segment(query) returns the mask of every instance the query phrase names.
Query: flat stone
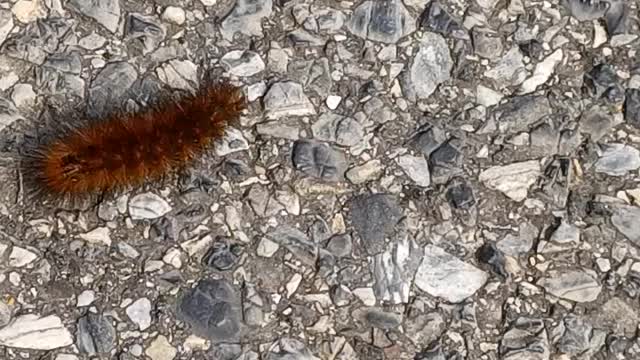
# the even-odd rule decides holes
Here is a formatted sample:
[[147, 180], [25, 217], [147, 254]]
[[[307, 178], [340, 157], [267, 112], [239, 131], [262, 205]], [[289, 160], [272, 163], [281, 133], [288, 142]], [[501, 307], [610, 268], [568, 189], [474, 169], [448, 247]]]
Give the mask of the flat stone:
[[315, 138], [319, 140], [333, 142], [339, 145], [346, 146], [353, 146], [359, 144], [362, 140], [364, 136], [364, 130], [362, 125], [357, 121], [350, 117], [347, 117], [332, 113], [323, 113], [312, 126], [312, 130]]
[[383, 174], [385, 169], [380, 159], [374, 159], [367, 162], [361, 165], [350, 168], [345, 174], [345, 176], [349, 181], [355, 185], [357, 185], [378, 179]]
[[147, 298], [140, 298], [126, 308], [126, 313], [130, 320], [137, 325], [140, 331], [143, 331], [147, 329], [151, 326], [151, 301]]
[[273, 0], [238, 0], [231, 11], [224, 19], [221, 24], [220, 29], [223, 37], [229, 41], [233, 40], [234, 34], [239, 33], [249, 36], [263, 37], [262, 26], [262, 19], [271, 17], [273, 5]]
[[90, 244], [106, 246], [111, 246], [112, 241], [110, 235], [110, 229], [107, 227], [98, 227], [86, 233], [79, 234], [78, 237], [83, 240]]
[[323, 142], [311, 140], [297, 140], [294, 144], [292, 151], [292, 158], [293, 166], [298, 170], [310, 176], [326, 181], [335, 182], [343, 179], [347, 164], [345, 154]]
[[172, 208], [166, 200], [153, 193], [142, 193], [131, 198], [128, 204], [129, 212], [130, 215], [133, 220], [150, 219], [160, 218], [172, 210]]
[[419, 47], [405, 76], [404, 90], [409, 98], [426, 99], [434, 92], [439, 84], [449, 80], [451, 71], [453, 67], [453, 63], [447, 43], [441, 35], [429, 32], [425, 32], [419, 40]]
[[505, 355], [501, 359], [508, 360], [550, 360], [551, 351], [547, 331], [543, 321], [539, 319], [524, 317], [519, 317], [509, 325], [509, 328], [500, 341], [500, 353]]
[[108, 353], [115, 347], [116, 341], [116, 331], [111, 322], [111, 318], [105, 316], [89, 313], [78, 320], [76, 334], [76, 343], [80, 351], [87, 354], [104, 354]]
[[264, 71], [266, 66], [259, 54], [255, 52], [247, 50], [241, 51], [240, 49], [226, 53], [220, 60], [220, 62], [225, 68], [229, 74], [240, 77], [249, 77]]
[[366, 0], [356, 7], [347, 25], [349, 30], [355, 35], [365, 39], [386, 43], [396, 43], [402, 38], [414, 32], [416, 28], [416, 23], [414, 17], [408, 12], [401, 0], [382, 0], [374, 1]]
[[98, 72], [89, 89], [89, 106], [91, 114], [97, 116], [102, 115], [113, 109], [114, 105], [120, 103], [128, 90], [137, 78], [138, 74], [134, 66], [126, 62], [113, 62], [108, 64]]
[[11, 11], [3, 9], [0, 9], [0, 46], [5, 41], [7, 37], [13, 29], [14, 25], [13, 19]]
[[265, 360], [321, 360], [312, 354], [310, 350], [308, 350], [305, 344], [298, 340], [293, 338], [284, 337], [278, 340], [271, 345], [265, 357]]
[[573, 17], [580, 21], [590, 21], [598, 19], [604, 17], [609, 7], [607, 2], [592, 1], [574, 0], [563, 0], [562, 3]]
[[640, 207], [624, 205], [618, 205], [612, 208], [611, 224], [630, 241], [637, 246], [640, 247], [640, 222], [637, 220], [640, 219]]
[[[166, 35], [166, 27], [161, 23], [157, 17], [145, 15], [140, 13], [131, 12], [128, 15], [125, 28], [124, 29], [126, 40], [134, 44], [138, 45], [143, 55], [149, 54], [160, 46]], [[188, 61], [186, 60], [174, 60], [177, 61]]]
[[232, 285], [225, 280], [207, 279], [200, 281], [194, 288], [186, 290], [179, 299], [177, 306], [178, 318], [190, 325], [196, 335], [218, 342], [230, 342], [237, 341], [239, 336], [241, 316], [240, 299]]
[[472, 33], [474, 50], [477, 55], [490, 60], [496, 60], [503, 54], [503, 47], [502, 40], [497, 33], [487, 28], [475, 26], [471, 31]]
[[592, 322], [600, 327], [606, 327], [612, 329], [615, 334], [622, 335], [632, 338], [636, 332], [640, 318], [637, 308], [635, 304], [631, 305], [626, 302], [622, 299], [614, 296], [601, 306], [600, 306], [591, 314]]
[[396, 304], [407, 303], [409, 300], [409, 296], [413, 278], [422, 258], [423, 254], [422, 250], [410, 237], [405, 235], [400, 239], [390, 244], [385, 252], [375, 255], [371, 266], [375, 281], [374, 288], [377, 299], [390, 302]]
[[41, 18], [45, 18], [47, 15], [47, 9], [42, 1], [36, 0], [18, 0], [11, 9], [17, 20], [24, 24], [27, 24]]
[[71, 334], [63, 324], [59, 317], [52, 315], [44, 317], [40, 317], [34, 314], [27, 314], [15, 318], [7, 325], [0, 329], [0, 345], [12, 348], [40, 350], [46, 351], [73, 345], [73, 338]]
[[70, 0], [69, 4], [72, 8], [86, 16], [93, 19], [112, 33], [117, 33], [121, 13], [119, 0], [101, 0], [97, 1], [89, 0]]
[[91, 290], [85, 290], [80, 294], [78, 295], [77, 300], [76, 306], [79, 307], [83, 307], [91, 305], [94, 302], [95, 298], [95, 291]]
[[536, 65], [532, 75], [523, 82], [519, 90], [519, 94], [527, 94], [533, 92], [541, 85], [547, 82], [554, 72], [556, 67], [563, 59], [563, 53], [562, 49], [557, 49]]
[[552, 109], [548, 99], [544, 96], [525, 95], [513, 97], [507, 102], [499, 106], [493, 114], [500, 132], [507, 134], [513, 134], [529, 130], [529, 128], [543, 118], [552, 114]]
[[400, 220], [403, 214], [402, 209], [398, 206], [394, 197], [388, 194], [365, 194], [356, 196], [350, 203], [351, 211], [350, 215], [352, 224], [362, 241], [362, 245], [367, 253], [370, 255], [378, 254], [386, 249], [385, 238], [393, 235]]
[[601, 291], [602, 287], [594, 276], [584, 271], [578, 270], [567, 270], [563, 271], [553, 271], [548, 274], [548, 277], [540, 279], [537, 284], [545, 288], [546, 291], [555, 296], [568, 300], [578, 302], [590, 302], [596, 300]]
[[528, 190], [531, 185], [535, 183], [538, 178], [541, 174], [541, 170], [539, 162], [534, 160], [500, 166], [495, 166], [481, 172], [479, 176], [479, 180], [491, 189], [499, 191], [503, 193], [508, 197], [515, 201], [523, 201], [527, 196]]
[[634, 171], [640, 168], [640, 150], [639, 150], [632, 146], [620, 143], [610, 143], [605, 145], [604, 146], [604, 150], [602, 154], [595, 164], [595, 170], [598, 172], [605, 173], [612, 176], [623, 176], [629, 172]]
[[153, 360], [172, 360], [177, 356], [177, 351], [169, 342], [167, 338], [163, 335], [160, 335], [151, 342], [150, 346], [146, 349], [145, 354]]
[[426, 292], [433, 296], [440, 297], [449, 302], [454, 303], [458, 303], [473, 295], [485, 284], [488, 279], [488, 274], [472, 265], [467, 263], [448, 253], [442, 248], [432, 245], [427, 245], [424, 250], [424, 256], [422, 262], [417, 270], [414, 281], [416, 286], [421, 290]]
[[486, 70], [484, 74], [485, 77], [495, 80], [499, 88], [502, 89], [511, 86], [517, 85], [523, 82], [527, 75], [524, 63], [524, 57], [518, 47], [513, 47], [502, 56], [493, 67]]
[[236, 152], [244, 151], [249, 149], [249, 145], [248, 141], [241, 130], [234, 127], [227, 127], [222, 138], [215, 141], [214, 151], [216, 156], [223, 157]]
[[194, 63], [188, 60], [180, 60], [174, 59], [156, 69], [156, 73], [159, 79], [166, 84], [175, 89], [181, 89], [187, 91], [195, 91], [198, 82], [197, 67]]
[[436, 0], [437, 1], [431, 1], [421, 16], [420, 27], [425, 28], [431, 31], [439, 33], [445, 36], [451, 36], [458, 39], [465, 40], [470, 40], [469, 35], [462, 25], [451, 16], [442, 5], [441, 2]]
[[431, 185], [431, 181], [429, 168], [427, 160], [423, 156], [401, 155], [397, 160], [398, 164], [403, 170], [411, 180], [412, 180], [419, 186], [424, 187], [428, 187]]
[[18, 246], [14, 246], [10, 254], [9, 253], [8, 266], [18, 268], [23, 267], [29, 264], [38, 258], [37, 254], [27, 249]]
[[264, 104], [266, 115], [269, 119], [277, 119], [288, 116], [298, 116], [313, 115], [316, 113], [315, 108], [304, 92], [301, 84], [291, 81], [285, 81], [273, 84], [267, 92], [264, 98]]

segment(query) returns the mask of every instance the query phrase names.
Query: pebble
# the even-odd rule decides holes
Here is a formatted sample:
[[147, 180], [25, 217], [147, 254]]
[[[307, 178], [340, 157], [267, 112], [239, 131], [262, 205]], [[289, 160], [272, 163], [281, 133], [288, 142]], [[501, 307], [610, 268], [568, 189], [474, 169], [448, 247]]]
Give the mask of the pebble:
[[425, 32], [420, 39], [418, 50], [411, 63], [406, 80], [407, 84], [406, 88], [408, 97], [416, 97], [419, 99], [425, 99], [431, 96], [439, 84], [449, 80], [453, 66], [453, 61], [451, 57], [449, 48], [446, 41], [441, 35], [429, 32]]
[[268, 90], [263, 99], [266, 116], [270, 119], [278, 119], [283, 117], [313, 115], [316, 114], [315, 108], [304, 92], [301, 84], [291, 81], [285, 81], [273, 84]]
[[5, 41], [7, 37], [11, 32], [14, 26], [13, 18], [12, 13], [8, 10], [0, 9], [0, 45]]
[[479, 176], [480, 181], [490, 188], [501, 192], [511, 199], [518, 202], [523, 201], [527, 196], [529, 187], [534, 184], [541, 174], [541, 170], [539, 162], [534, 160], [500, 166], [494, 166], [481, 172]]
[[596, 276], [584, 271], [578, 270], [567, 270], [565, 271], [553, 271], [546, 277], [541, 279], [538, 284], [546, 289], [546, 291], [555, 296], [568, 300], [582, 303], [595, 301], [600, 293], [602, 288], [598, 282]]
[[161, 16], [163, 20], [177, 25], [181, 25], [185, 23], [186, 19], [186, 14], [185, 10], [179, 7], [173, 6], [167, 6], [163, 12]]
[[342, 97], [334, 95], [331, 95], [326, 98], [326, 104], [329, 109], [333, 110], [337, 109], [342, 100]]
[[225, 68], [229, 74], [240, 77], [247, 77], [255, 75], [265, 70], [266, 65], [258, 53], [247, 50], [241, 51], [237, 50], [226, 53], [220, 60], [220, 62]]
[[488, 279], [488, 274], [470, 264], [464, 262], [439, 247], [431, 245], [427, 245], [424, 249], [424, 256], [420, 265], [417, 270], [414, 281], [417, 287], [433, 296], [440, 297], [451, 303], [458, 303], [473, 295], [485, 284]]
[[177, 354], [177, 350], [171, 345], [166, 337], [162, 335], [158, 335], [151, 343], [149, 347], [145, 350], [145, 354], [153, 360], [173, 360]]
[[45, 18], [47, 15], [47, 10], [42, 1], [36, 0], [20, 0], [15, 3], [11, 9], [13, 13], [17, 20], [24, 24], [30, 23], [40, 18]]
[[382, 0], [378, 3], [368, 0], [361, 3], [355, 9], [347, 25], [348, 29], [355, 35], [369, 40], [387, 43], [396, 43], [402, 38], [414, 32], [416, 28], [415, 18], [408, 11], [401, 0]]
[[10, 254], [9, 253], [8, 265], [11, 267], [18, 268], [23, 267], [29, 264], [38, 258], [38, 255], [31, 251], [21, 247], [14, 246]]
[[402, 155], [397, 160], [398, 164], [412, 181], [416, 183], [416, 185], [423, 187], [428, 187], [431, 185], [431, 181], [428, 163], [425, 158], [422, 156]]
[[595, 164], [595, 168], [597, 172], [605, 173], [612, 176], [622, 176], [626, 174], [630, 171], [636, 170], [640, 168], [640, 150], [639, 150], [632, 146], [620, 143], [610, 143], [605, 145], [603, 153]]
[[69, 6], [88, 17], [93, 19], [112, 33], [116, 33], [117, 32], [121, 14], [120, 3], [118, 0], [107, 0], [96, 3], [90, 0], [69, 0]]
[[159, 196], [153, 193], [144, 193], [133, 196], [129, 201], [128, 206], [129, 213], [132, 219], [132, 220], [151, 219], [155, 219], [163, 216], [171, 211], [172, 209], [168, 202]]
[[126, 308], [126, 313], [130, 320], [137, 325], [139, 330], [143, 331], [147, 329], [151, 326], [151, 301], [147, 298], [140, 298], [134, 302]]
[[346, 171], [345, 176], [349, 181], [355, 185], [362, 184], [371, 181], [373, 181], [380, 178], [384, 172], [384, 167], [381, 160], [377, 159], [373, 159], [364, 163], [361, 165], [353, 167]]
[[85, 307], [90, 305], [94, 302], [95, 298], [95, 291], [91, 290], [85, 290], [80, 294], [78, 295], [77, 300], [76, 306], [79, 307]]
[[110, 229], [107, 227], [98, 227], [88, 232], [78, 235], [79, 238], [91, 244], [97, 245], [101, 245], [109, 247], [112, 242], [110, 234]]

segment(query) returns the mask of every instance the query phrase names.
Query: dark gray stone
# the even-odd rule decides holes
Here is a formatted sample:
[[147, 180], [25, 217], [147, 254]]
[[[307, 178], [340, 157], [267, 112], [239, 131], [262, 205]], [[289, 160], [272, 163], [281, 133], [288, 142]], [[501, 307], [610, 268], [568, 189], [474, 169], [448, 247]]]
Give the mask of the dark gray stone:
[[391, 236], [403, 215], [402, 209], [397, 204], [395, 199], [392, 195], [384, 194], [366, 194], [355, 197], [351, 202], [351, 221], [356, 231], [362, 240], [362, 246], [368, 254], [374, 255], [385, 250], [385, 237]]
[[225, 342], [238, 341], [241, 328], [240, 300], [231, 284], [225, 280], [211, 279], [203, 279], [194, 288], [186, 290], [178, 301], [177, 308], [177, 314], [180, 320], [190, 325], [196, 335], [209, 339], [214, 342]]
[[628, 124], [635, 127], [640, 129], [640, 89], [630, 88], [626, 90], [626, 96], [624, 110], [625, 119]]
[[457, 209], [468, 209], [474, 206], [476, 202], [474, 197], [473, 190], [462, 178], [456, 178], [451, 181], [448, 188], [446, 192], [446, 196], [451, 206]]
[[618, 103], [624, 101], [625, 94], [615, 70], [609, 64], [603, 63], [595, 66], [587, 73], [584, 76], [584, 84], [583, 89], [586, 94], [592, 97], [603, 98], [612, 103]]
[[315, 266], [318, 258], [319, 250], [316, 244], [315, 244], [309, 240], [305, 233], [293, 227], [287, 225], [279, 226], [279, 227], [267, 235], [268, 238], [274, 242], [284, 247], [305, 264]]
[[88, 313], [78, 320], [76, 334], [76, 343], [79, 349], [82, 353], [93, 354], [109, 353], [114, 347], [116, 343], [116, 331], [111, 322], [111, 317], [90, 313]]
[[219, 241], [215, 242], [202, 258], [202, 262], [207, 265], [221, 271], [226, 271], [232, 269], [235, 265], [238, 259], [241, 249], [240, 247], [234, 244], [229, 244], [225, 239], [219, 239]]
[[381, 329], [386, 330], [392, 329], [400, 325], [402, 318], [401, 314], [386, 312], [379, 309], [372, 308], [365, 311], [363, 315], [363, 318], [370, 326]]
[[445, 36], [451, 36], [458, 39], [466, 40], [470, 39], [469, 35], [465, 29], [449, 14], [439, 1], [432, 1], [425, 10], [420, 19], [420, 27], [435, 32], [439, 33]]
[[504, 335], [501, 341], [499, 348], [501, 359], [508, 360], [549, 360], [550, 356], [550, 351], [548, 338], [544, 323], [542, 320], [524, 317], [520, 317], [511, 324], [508, 331]]
[[38, 19], [30, 24], [22, 31], [10, 35], [1, 46], [0, 52], [14, 58], [27, 61], [34, 64], [39, 65], [43, 64], [47, 57], [57, 51], [61, 39], [68, 33], [71, 28], [72, 24], [68, 19], [57, 17], [51, 17], [46, 19]]
[[347, 164], [345, 156], [343, 153], [333, 148], [326, 143], [312, 140], [299, 140], [294, 143], [292, 154], [292, 161], [295, 168], [310, 176], [327, 181], [339, 181], [343, 179]]
[[602, 18], [610, 7], [610, 3], [606, 1], [578, 0], [562, 0], [563, 5], [565, 6], [571, 15], [580, 21], [591, 21], [600, 18]]
[[350, 234], [341, 234], [331, 237], [329, 240], [326, 247], [327, 251], [338, 257], [347, 257], [351, 255], [352, 247], [352, 240]]
[[544, 117], [552, 114], [552, 109], [548, 99], [544, 96], [525, 95], [511, 98], [508, 102], [496, 108], [494, 115], [497, 121], [497, 126], [501, 133], [512, 134], [528, 130], [534, 124]]
[[115, 111], [123, 101], [130, 87], [137, 78], [138, 74], [134, 66], [126, 62], [115, 62], [106, 65], [97, 75], [93, 81], [89, 90], [89, 112], [96, 116], [103, 115], [108, 112]]
[[505, 267], [506, 265], [506, 260], [503, 253], [498, 248], [495, 243], [491, 242], [487, 242], [480, 247], [476, 252], [476, 257], [478, 261], [484, 264], [488, 265], [491, 270], [498, 275], [503, 278], [507, 278], [508, 274]]
[[365, 39], [386, 43], [396, 43], [402, 38], [414, 32], [416, 28], [415, 20], [405, 7], [401, 0], [375, 0], [377, 1], [366, 0], [356, 7], [348, 23], [349, 30], [355, 35]]
[[474, 27], [472, 31], [473, 44], [475, 53], [480, 56], [491, 60], [495, 60], [502, 56], [503, 50], [502, 40], [497, 33], [486, 28]]
[[627, 33], [628, 29], [629, 11], [629, 7], [626, 0], [610, 0], [606, 1], [601, 1], [600, 4], [610, 4], [609, 8], [605, 16], [605, 22], [608, 34], [611, 36]]

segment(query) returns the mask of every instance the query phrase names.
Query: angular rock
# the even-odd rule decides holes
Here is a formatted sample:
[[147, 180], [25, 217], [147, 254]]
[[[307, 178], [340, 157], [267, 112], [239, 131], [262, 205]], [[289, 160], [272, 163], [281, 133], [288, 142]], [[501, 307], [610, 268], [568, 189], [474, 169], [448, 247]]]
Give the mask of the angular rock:
[[316, 265], [317, 259], [318, 261], [319, 251], [317, 245], [310, 241], [306, 235], [299, 230], [293, 227], [284, 225], [279, 227], [274, 231], [268, 234], [268, 238], [274, 243], [283, 246], [297, 258], [307, 265]]
[[171, 345], [166, 337], [162, 335], [160, 335], [154, 339], [144, 353], [152, 360], [173, 360], [177, 354], [177, 350]]
[[138, 77], [135, 67], [127, 62], [114, 62], [106, 65], [96, 76], [89, 89], [89, 110], [92, 115], [99, 116], [109, 112], [114, 111], [123, 100], [125, 94]]
[[88, 17], [93, 19], [112, 33], [117, 33], [121, 13], [120, 4], [118, 0], [70, 0], [68, 4], [77, 11]]
[[634, 171], [640, 168], [640, 150], [628, 145], [620, 143], [610, 143], [605, 145], [604, 146], [604, 151], [595, 164], [595, 170], [598, 172], [605, 173], [612, 176], [625, 176], [629, 171]]
[[508, 87], [517, 85], [523, 82], [527, 74], [523, 60], [524, 60], [524, 56], [518, 47], [514, 46], [505, 54], [502, 57], [493, 67], [486, 70], [484, 74], [485, 77], [493, 79], [497, 84], [498, 88], [502, 89]]
[[378, 0], [376, 1], [366, 0], [356, 7], [347, 25], [349, 30], [355, 35], [365, 39], [386, 43], [396, 43], [402, 38], [414, 32], [416, 28], [415, 20], [405, 7], [401, 0]]
[[364, 136], [364, 130], [361, 124], [352, 118], [332, 113], [323, 113], [312, 126], [314, 137], [320, 140], [333, 142], [339, 145], [346, 146], [354, 146], [361, 142]]
[[548, 274], [548, 277], [540, 279], [537, 284], [545, 288], [546, 291], [555, 296], [568, 300], [578, 302], [590, 302], [596, 300], [601, 291], [602, 287], [598, 282], [595, 276], [587, 272], [579, 270], [564, 270], [562, 271], [553, 271]]
[[296, 339], [285, 337], [278, 340], [271, 345], [265, 357], [265, 360], [321, 360], [312, 354], [310, 350], [308, 350], [304, 343]]
[[292, 161], [295, 168], [310, 176], [327, 181], [339, 181], [343, 179], [347, 164], [345, 155], [341, 152], [333, 148], [326, 143], [312, 140], [299, 140], [294, 143], [292, 154]]
[[428, 163], [426, 159], [422, 156], [402, 155], [397, 160], [398, 164], [403, 170], [408, 177], [416, 183], [416, 185], [423, 187], [429, 187], [431, 184], [431, 180]]
[[225, 68], [229, 74], [240, 77], [249, 77], [264, 71], [266, 65], [258, 53], [247, 50], [244, 51], [236, 50], [226, 53], [220, 60], [220, 62]]
[[477, 55], [490, 60], [495, 60], [502, 56], [503, 49], [502, 40], [496, 32], [486, 28], [475, 26], [472, 30], [472, 34], [474, 50]]
[[546, 96], [542, 96], [525, 95], [511, 98], [509, 101], [499, 106], [495, 111], [493, 116], [496, 120], [497, 126], [501, 133], [510, 134], [526, 131], [534, 124], [543, 118], [552, 114], [552, 109]]
[[462, 178], [457, 178], [452, 180], [448, 186], [446, 193], [446, 197], [451, 206], [457, 209], [468, 209], [474, 206], [476, 202], [474, 197], [473, 190]]
[[379, 178], [384, 172], [384, 167], [381, 161], [377, 159], [373, 159], [359, 166], [352, 167], [345, 173], [345, 177], [352, 183], [356, 185], [375, 180]]
[[451, 57], [449, 48], [446, 41], [441, 35], [429, 32], [425, 32], [419, 40], [420, 41], [418, 50], [411, 62], [409, 69], [405, 74], [403, 91], [411, 99], [426, 99], [434, 92], [439, 84], [449, 80], [453, 66], [453, 61]]
[[632, 126], [640, 129], [640, 89], [630, 88], [626, 90], [626, 97], [624, 107], [624, 114], [626, 122]]
[[611, 222], [614, 227], [636, 246], [640, 247], [640, 220], [640, 207], [625, 205], [617, 205], [612, 210]]
[[81, 352], [92, 355], [95, 354], [104, 354], [108, 353], [115, 347], [116, 341], [116, 331], [111, 322], [111, 318], [106, 316], [89, 313], [78, 320], [76, 334], [76, 344]]
[[239, 33], [249, 36], [263, 37], [262, 26], [262, 19], [271, 17], [273, 6], [273, 0], [238, 0], [230, 12], [221, 23], [220, 30], [225, 40], [229, 41], [233, 40], [234, 34]]
[[606, 1], [595, 1], [573, 0], [562, 0], [562, 4], [566, 7], [570, 14], [578, 20], [581, 21], [590, 21], [598, 19], [604, 17], [604, 16], [610, 7], [610, 3]]
[[232, 285], [225, 280], [209, 279], [203, 279], [195, 287], [184, 292], [177, 304], [177, 312], [180, 319], [190, 325], [196, 335], [207, 338], [215, 342], [221, 342], [238, 341], [241, 323], [240, 306], [240, 299]]
[[416, 273], [414, 281], [416, 286], [421, 290], [426, 292], [432, 296], [440, 297], [451, 303], [458, 303], [473, 295], [485, 284], [488, 279], [488, 274], [472, 265], [469, 264], [446, 252], [442, 248], [432, 245], [427, 245], [424, 250], [424, 257]]
[[584, 74], [583, 86], [584, 92], [589, 95], [596, 98], [603, 98], [612, 103], [621, 103], [624, 99], [625, 94], [620, 82], [620, 80], [614, 68], [610, 65], [606, 63], [602, 63], [595, 66], [588, 72]]
[[352, 224], [362, 241], [362, 245], [369, 255], [374, 255], [380, 253], [386, 248], [384, 238], [393, 235], [397, 225], [403, 215], [402, 209], [397, 204], [395, 199], [392, 195], [384, 194], [364, 194], [355, 197], [350, 203], [351, 211], [350, 215]]
[[562, 49], [557, 49], [536, 65], [532, 75], [523, 82], [519, 90], [519, 94], [527, 94], [533, 92], [541, 85], [547, 82], [554, 72], [556, 67], [563, 60], [563, 53]]
[[414, 275], [420, 263], [423, 254], [422, 250], [409, 236], [405, 235], [398, 241], [390, 243], [386, 251], [374, 256], [371, 266], [375, 281], [374, 290], [377, 299], [395, 304], [407, 303], [409, 300], [409, 295]]
[[129, 14], [125, 28], [125, 38], [130, 41], [135, 40], [142, 46], [142, 55], [147, 55], [157, 48], [164, 39], [166, 35], [166, 30], [163, 24], [154, 16], [149, 16], [138, 13], [129, 13]]
[[489, 188], [503, 193], [508, 197], [517, 202], [524, 200], [527, 196], [528, 190], [531, 185], [535, 183], [538, 178], [541, 174], [541, 170], [539, 162], [534, 160], [500, 166], [495, 166], [481, 172], [478, 179]]
[[73, 344], [73, 338], [71, 334], [63, 324], [59, 317], [52, 315], [44, 317], [40, 317], [34, 314], [27, 314], [15, 318], [7, 325], [0, 329], [0, 346], [4, 346], [12, 348], [40, 350], [45, 351], [51, 350], [68, 346]]
[[12, 15], [10, 10], [0, 9], [0, 46], [3, 43], [13, 28], [14, 24]]
[[439, 1], [432, 1], [425, 10], [420, 19], [419, 22], [420, 27], [446, 36], [451, 36], [458, 39], [465, 40], [471, 40], [467, 32], [458, 21], [455, 20], [446, 10]]
[[303, 91], [302, 85], [292, 81], [285, 81], [273, 84], [267, 92], [264, 98], [264, 107], [267, 118], [272, 119], [276, 119], [287, 116], [299, 116], [312, 115], [316, 113], [315, 108]]
[[504, 335], [501, 340], [499, 349], [503, 360], [549, 360], [551, 351], [548, 337], [544, 322], [541, 320], [532, 318], [520, 317], [511, 324], [508, 331]]
[[149, 299], [145, 297], [137, 300], [127, 307], [126, 313], [130, 320], [137, 325], [139, 330], [143, 331], [147, 329], [151, 326], [151, 303]]
[[172, 209], [171, 205], [165, 200], [159, 196], [153, 193], [143, 193], [134, 196], [130, 199], [128, 204], [130, 217], [134, 220], [149, 219], [155, 219], [163, 216], [171, 211]]

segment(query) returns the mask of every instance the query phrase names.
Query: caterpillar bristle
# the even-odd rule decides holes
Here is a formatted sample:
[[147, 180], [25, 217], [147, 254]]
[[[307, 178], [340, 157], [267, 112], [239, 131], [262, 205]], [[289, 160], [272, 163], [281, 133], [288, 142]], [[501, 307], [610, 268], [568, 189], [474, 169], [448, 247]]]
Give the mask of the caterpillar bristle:
[[75, 116], [56, 119], [46, 126], [47, 130], [23, 144], [23, 154], [20, 160], [20, 170], [23, 176], [25, 201], [48, 203], [77, 207], [120, 192], [152, 182], [162, 181], [166, 176], [186, 168], [223, 136], [226, 128], [238, 120], [240, 114], [247, 106], [243, 91], [228, 81], [217, 81], [205, 80], [194, 93], [185, 93], [175, 97], [166, 96], [155, 100], [152, 104], [134, 112], [113, 111], [103, 119], [82, 118]]

